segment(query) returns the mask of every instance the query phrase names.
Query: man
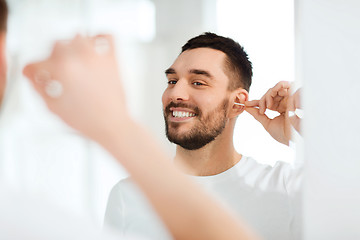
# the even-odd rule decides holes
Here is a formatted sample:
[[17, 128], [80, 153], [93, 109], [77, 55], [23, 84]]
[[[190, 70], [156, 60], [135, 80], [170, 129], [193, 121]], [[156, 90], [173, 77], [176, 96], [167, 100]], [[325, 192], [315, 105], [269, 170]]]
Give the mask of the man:
[[[154, 138], [137, 123], [132, 118], [128, 111], [118, 71], [111, 36], [98, 36], [94, 38], [86, 38], [79, 36], [67, 43], [57, 42], [49, 58], [41, 62], [30, 64], [24, 68], [24, 73], [30, 80], [34, 87], [42, 97], [51, 111], [58, 115], [64, 122], [81, 133], [97, 142], [110, 152], [128, 171], [159, 215], [174, 238], [179, 239], [245, 239], [254, 240], [259, 238], [239, 219], [235, 217], [228, 209], [187, 176], [175, 168]], [[281, 114], [275, 121], [279, 127], [287, 127], [281, 107], [286, 105], [293, 106], [288, 87], [286, 83], [279, 83], [265, 94], [263, 98], [258, 101], [246, 102], [247, 107], [260, 106], [259, 110], [252, 111], [248, 109], [267, 129], [275, 124], [270, 124], [266, 116], [262, 114], [264, 108], [278, 109]], [[87, 87], [87, 91], [83, 91], [84, 83]], [[136, 234], [144, 235], [144, 231], [140, 231]], [[157, 238], [150, 234], [150, 239]], [[130, 225], [124, 225], [125, 230]]]
[[[193, 237], [197, 239], [235, 239], [254, 240], [259, 239], [246, 226], [220, 205], [175, 169], [152, 139], [145, 131], [129, 118], [128, 112], [124, 104], [124, 94], [122, 90], [110, 36], [100, 36], [100, 50], [95, 52], [98, 38], [82, 38], [78, 36], [73, 41], [59, 43], [55, 46], [49, 59], [39, 63], [30, 64], [24, 69], [24, 73], [31, 81], [35, 88], [42, 96], [50, 109], [72, 127], [101, 144], [113, 154], [132, 174], [168, 226], [174, 237], [178, 239], [189, 239]], [[35, 197], [16, 193], [4, 186], [0, 186], [0, 239], [119, 239], [118, 233], [108, 230], [101, 234], [97, 231], [93, 224], [85, 220], [70, 216], [51, 204]], [[5, 0], [0, 0], [0, 26], [6, 26], [7, 7]], [[1, 73], [6, 76], [6, 61], [1, 61], [0, 66]], [[143, 174], [143, 167], [159, 174], [152, 176]], [[184, 214], [179, 218], [177, 214], [185, 209], [191, 210], [191, 214]], [[223, 225], [219, 225], [210, 216], [216, 215]], [[1, 54], [5, 52], [5, 45], [1, 44], [0, 49]], [[84, 79], [89, 91], [83, 91]], [[195, 198], [185, 193], [198, 193]], [[171, 186], [176, 186], [176, 192], [170, 190]], [[175, 203], [180, 196], [184, 196], [179, 203]], [[141, 152], [136, 151], [135, 146], [142, 148]], [[171, 204], [164, 204], [167, 199], [171, 200]], [[160, 186], [163, 191], [157, 191], [156, 186]], [[1, 39], [6, 40], [4, 31]], [[147, 161], [143, 163], [144, 155]], [[134, 240], [140, 238], [130, 237]]]
[[[233, 132], [237, 117], [246, 110], [262, 123], [267, 131], [277, 140], [287, 145], [290, 138], [289, 129], [284, 127], [284, 122], [288, 121], [285, 110], [281, 104], [273, 107], [268, 99], [273, 95], [269, 94], [262, 100], [248, 102], [248, 92], [251, 84], [252, 70], [251, 64], [246, 53], [240, 45], [231, 39], [222, 37], [212, 33], [206, 33], [189, 40], [183, 47], [182, 51], [171, 67], [165, 71], [168, 81], [168, 85], [162, 97], [164, 116], [166, 127], [166, 134], [169, 140], [177, 145], [174, 163], [178, 168], [189, 175], [209, 192], [221, 200], [223, 204], [248, 222], [254, 230], [266, 239], [292, 239], [294, 234], [298, 235], [299, 227], [294, 220], [294, 214], [291, 202], [294, 197], [293, 185], [297, 185], [299, 173], [286, 164], [278, 163], [273, 167], [260, 164], [250, 158], [237, 153], [233, 145]], [[129, 178], [119, 182], [113, 189], [110, 195], [105, 217], [105, 223], [114, 227], [126, 234], [137, 233], [153, 239], [171, 239], [171, 236], [160, 219], [135, 184]], [[273, 89], [277, 93], [285, 97], [289, 88], [286, 83], [280, 83]], [[267, 118], [264, 114], [266, 108], [272, 108], [280, 112], [280, 116], [272, 120]], [[261, 109], [252, 108], [257, 106]]]
[[[247, 226], [201, 188], [174, 166], [154, 138], [135, 121], [133, 121], [126, 106], [124, 95], [118, 71], [111, 36], [100, 36], [93, 38], [86, 38], [78, 36], [68, 43], [58, 42], [55, 46], [49, 58], [41, 62], [30, 64], [24, 68], [24, 74], [30, 79], [32, 84], [45, 101], [50, 110], [59, 116], [64, 122], [81, 133], [97, 142], [112, 154], [128, 171], [164, 222], [174, 238], [179, 239], [233, 239], [254, 240], [258, 238]], [[142, 231], [134, 234], [143, 237]], [[85, 83], [88, 91], [82, 91]]]

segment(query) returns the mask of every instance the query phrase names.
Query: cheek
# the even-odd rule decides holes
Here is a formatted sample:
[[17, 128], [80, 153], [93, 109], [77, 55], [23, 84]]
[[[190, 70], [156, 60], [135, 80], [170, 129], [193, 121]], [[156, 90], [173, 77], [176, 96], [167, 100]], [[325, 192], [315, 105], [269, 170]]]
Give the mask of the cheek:
[[205, 113], [207, 113], [212, 112], [216, 110], [216, 112], [222, 112], [225, 106], [227, 112], [229, 112], [229, 98], [223, 95], [216, 95], [218, 96], [213, 95], [212, 96], [204, 97], [199, 99], [198, 103], [201, 110]]
[[206, 95], [197, 95], [196, 98], [197, 103], [203, 107], [206, 107], [208, 109], [212, 109], [216, 107], [219, 103], [219, 98], [214, 95], [210, 95], [208, 94]]

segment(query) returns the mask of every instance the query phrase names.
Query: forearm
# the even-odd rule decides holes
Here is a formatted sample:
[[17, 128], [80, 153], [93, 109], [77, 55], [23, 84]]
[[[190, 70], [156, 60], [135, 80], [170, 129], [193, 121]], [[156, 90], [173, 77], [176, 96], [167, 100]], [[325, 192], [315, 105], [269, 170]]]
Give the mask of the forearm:
[[198, 186], [194, 183], [185, 175], [176, 169], [171, 162], [169, 157], [164, 154], [164, 152], [149, 134], [139, 125], [128, 119], [126, 124], [122, 123], [125, 127], [119, 127], [117, 132], [112, 131], [111, 137], [104, 137], [99, 141], [129, 172], [150, 201], [173, 235], [177, 239], [256, 239], [254, 235], [237, 219], [217, 202], [209, 196]]

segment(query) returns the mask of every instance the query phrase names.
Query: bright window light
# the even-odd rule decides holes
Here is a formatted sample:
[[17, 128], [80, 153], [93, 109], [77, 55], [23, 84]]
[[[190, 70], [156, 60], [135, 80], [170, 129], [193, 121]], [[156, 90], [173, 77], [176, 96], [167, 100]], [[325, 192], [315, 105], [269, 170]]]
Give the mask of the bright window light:
[[[217, 0], [217, 26], [219, 34], [230, 37], [239, 42], [246, 50], [253, 65], [253, 82], [250, 91], [250, 100], [259, 99], [270, 88], [280, 81], [294, 81], [294, 5], [293, 1], [285, 0], [276, 0], [272, 1], [262, 0], [245, 1], [233, 0]], [[272, 165], [279, 160], [289, 162], [293, 162], [295, 158], [295, 150], [276, 142], [270, 135], [266, 133], [262, 126], [248, 114], [244, 113], [239, 118], [235, 129], [234, 140], [236, 149], [241, 153], [248, 156], [252, 156], [260, 162], [267, 163]]]

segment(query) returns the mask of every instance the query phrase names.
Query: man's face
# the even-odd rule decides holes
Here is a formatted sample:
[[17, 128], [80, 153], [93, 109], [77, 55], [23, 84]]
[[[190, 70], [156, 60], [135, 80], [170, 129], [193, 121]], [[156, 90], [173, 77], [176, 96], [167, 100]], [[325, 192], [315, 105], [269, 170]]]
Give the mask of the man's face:
[[179, 56], [171, 67], [166, 72], [168, 83], [168, 88], [164, 91], [162, 99], [164, 116], [167, 136], [170, 141], [186, 149], [191, 150], [199, 149], [215, 139], [224, 129], [228, 120], [227, 115], [229, 103], [229, 93], [228, 88], [229, 80], [224, 71], [224, 67], [225, 54], [220, 51], [208, 48], [198, 48], [185, 51]]

